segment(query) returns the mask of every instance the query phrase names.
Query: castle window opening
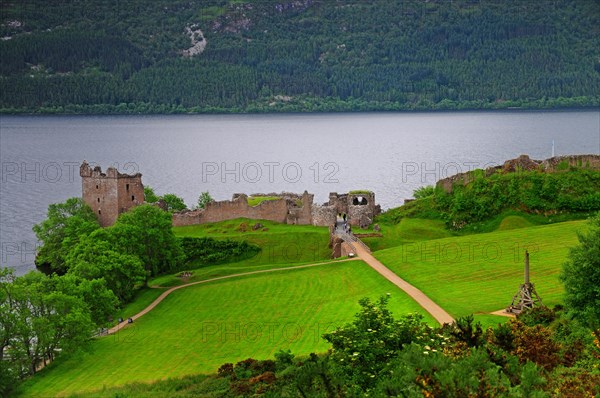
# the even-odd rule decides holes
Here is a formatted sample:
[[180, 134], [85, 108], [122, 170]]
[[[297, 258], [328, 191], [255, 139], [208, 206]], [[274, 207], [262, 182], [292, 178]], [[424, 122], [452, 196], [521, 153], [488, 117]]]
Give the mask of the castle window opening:
[[129, 188], [129, 184], [126, 184], [126, 189], [128, 192]]
[[131, 197], [132, 202], [133, 201], [135, 200], [135, 196], [133, 194]]
[[98, 214], [101, 215], [101, 210], [98, 210]]
[[367, 205], [368, 203], [367, 199], [365, 197], [359, 196], [358, 197], [354, 197], [352, 203], [354, 205]]
[[97, 189], [99, 189], [99, 185], [97, 183], [96, 188]]
[[100, 198], [97, 198], [97, 202], [99, 203], [100, 202]]

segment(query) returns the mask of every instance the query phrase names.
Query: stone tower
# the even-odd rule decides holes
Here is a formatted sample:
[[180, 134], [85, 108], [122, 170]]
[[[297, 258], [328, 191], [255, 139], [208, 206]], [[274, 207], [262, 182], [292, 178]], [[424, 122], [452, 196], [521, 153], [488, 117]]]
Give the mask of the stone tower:
[[102, 227], [113, 225], [119, 215], [127, 210], [144, 202], [144, 188], [141, 180], [142, 174], [138, 173], [131, 175], [119, 173], [114, 167], [110, 167], [106, 170], [106, 174], [102, 172], [98, 165], [93, 170], [85, 160], [80, 167], [80, 175], [82, 178], [82, 194], [84, 202], [89, 205], [97, 216], [99, 222]]

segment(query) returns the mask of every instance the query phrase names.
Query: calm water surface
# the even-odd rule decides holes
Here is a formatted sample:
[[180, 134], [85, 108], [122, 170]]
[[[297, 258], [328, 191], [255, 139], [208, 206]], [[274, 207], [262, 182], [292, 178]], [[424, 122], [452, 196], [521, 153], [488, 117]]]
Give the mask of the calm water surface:
[[551, 157], [553, 141], [556, 155], [569, 154], [600, 153], [600, 111], [569, 111], [565, 112], [494, 112], [397, 114], [393, 113], [284, 115], [122, 116], [0, 117], [0, 154], [2, 166], [0, 193], [0, 223], [1, 263], [16, 268], [19, 275], [32, 268], [36, 239], [30, 227], [44, 219], [48, 205], [82, 194], [78, 166], [84, 160], [101, 166], [104, 171], [111, 164], [123, 172], [142, 172], [144, 184], [152, 186], [158, 194], [174, 193], [184, 198], [189, 207], [195, 203], [200, 192], [209, 191], [216, 200], [229, 199], [235, 192], [312, 192], [318, 204], [327, 201], [329, 192], [368, 189], [375, 191], [377, 200], [384, 209], [400, 205], [417, 188], [459, 171], [499, 164], [508, 159], [527, 153], [536, 160]]

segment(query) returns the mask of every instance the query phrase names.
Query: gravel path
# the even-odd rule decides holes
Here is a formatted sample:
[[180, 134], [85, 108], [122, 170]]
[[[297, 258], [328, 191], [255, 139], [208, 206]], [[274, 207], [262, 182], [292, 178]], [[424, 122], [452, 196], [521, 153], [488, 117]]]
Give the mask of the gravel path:
[[365, 262], [380, 274], [405, 292], [433, 316], [440, 324], [449, 323], [453, 323], [454, 319], [444, 310], [418, 289], [405, 281], [380, 262], [370, 253], [359, 244], [353, 245], [357, 255]]

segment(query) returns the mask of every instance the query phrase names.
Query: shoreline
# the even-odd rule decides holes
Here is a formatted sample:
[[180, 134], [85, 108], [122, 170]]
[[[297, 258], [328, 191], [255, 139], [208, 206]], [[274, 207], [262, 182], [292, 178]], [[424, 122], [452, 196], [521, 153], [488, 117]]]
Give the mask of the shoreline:
[[341, 110], [305, 111], [275, 110], [270, 112], [254, 111], [233, 111], [211, 112], [173, 112], [169, 113], [163, 112], [106, 112], [102, 113], [98, 112], [45, 112], [41, 111], [31, 112], [22, 111], [10, 112], [4, 109], [0, 109], [0, 115], [5, 116], [26, 117], [71, 116], [93, 117], [136, 116], [158, 117], [167, 116], [244, 116], [265, 115], [269, 116], [280, 115], [292, 115], [296, 116], [311, 115], [329, 115], [333, 114], [340, 115], [397, 114], [402, 114], [406, 115], [415, 114], [454, 114], [477, 113], [493, 113], [498, 114], [507, 113], [541, 113], [572, 112], [600, 112], [600, 105], [590, 105], [587, 106], [543, 108], [529, 107], [485, 108], [445, 109], [389, 110], [384, 109], [378, 110]]

